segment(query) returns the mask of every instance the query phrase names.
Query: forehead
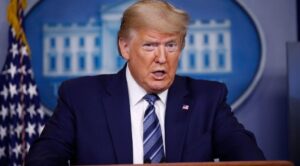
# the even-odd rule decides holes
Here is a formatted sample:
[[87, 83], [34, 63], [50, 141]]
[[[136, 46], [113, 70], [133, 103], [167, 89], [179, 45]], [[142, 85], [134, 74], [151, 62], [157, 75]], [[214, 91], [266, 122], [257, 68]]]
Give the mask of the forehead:
[[139, 29], [137, 30], [132, 30], [131, 35], [132, 39], [142, 40], [157, 41], [163, 42], [174, 41], [180, 40], [182, 35], [181, 35], [178, 33], [163, 33], [155, 30], [147, 29]]

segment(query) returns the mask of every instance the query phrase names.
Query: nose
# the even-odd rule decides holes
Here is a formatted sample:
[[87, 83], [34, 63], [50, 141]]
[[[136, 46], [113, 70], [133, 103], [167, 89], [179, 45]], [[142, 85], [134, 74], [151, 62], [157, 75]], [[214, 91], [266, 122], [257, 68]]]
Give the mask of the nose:
[[162, 64], [166, 62], [166, 55], [167, 57], [166, 48], [165, 50], [164, 46], [160, 46], [158, 50], [157, 51], [156, 62]]

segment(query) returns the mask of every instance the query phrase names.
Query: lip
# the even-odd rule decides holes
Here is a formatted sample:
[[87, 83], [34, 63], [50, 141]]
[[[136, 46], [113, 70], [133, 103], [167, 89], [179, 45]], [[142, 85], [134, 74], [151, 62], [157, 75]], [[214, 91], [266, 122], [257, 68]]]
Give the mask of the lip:
[[162, 70], [157, 70], [159, 71], [155, 71], [151, 73], [151, 74], [155, 80], [163, 80], [166, 76], [166, 71]]

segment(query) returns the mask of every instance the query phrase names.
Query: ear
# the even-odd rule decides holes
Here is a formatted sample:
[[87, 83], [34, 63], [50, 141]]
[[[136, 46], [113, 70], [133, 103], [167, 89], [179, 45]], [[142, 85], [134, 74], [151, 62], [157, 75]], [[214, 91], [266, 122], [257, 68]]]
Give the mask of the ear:
[[129, 43], [128, 39], [120, 38], [118, 42], [118, 43], [122, 57], [128, 61], [129, 59]]

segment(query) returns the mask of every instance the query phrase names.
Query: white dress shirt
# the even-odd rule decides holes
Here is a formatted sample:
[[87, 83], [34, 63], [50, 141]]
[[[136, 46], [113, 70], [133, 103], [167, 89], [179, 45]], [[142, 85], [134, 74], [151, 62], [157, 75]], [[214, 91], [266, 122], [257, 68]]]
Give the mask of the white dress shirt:
[[[127, 65], [126, 70], [126, 78], [128, 87], [130, 106], [131, 125], [133, 148], [133, 163], [136, 164], [143, 164], [143, 122], [144, 114], [148, 106], [148, 102], [143, 99], [143, 98], [147, 93], [134, 79], [131, 74], [129, 69]], [[164, 123], [165, 119], [166, 103], [168, 89], [164, 91], [158, 94], [159, 98], [160, 99], [155, 102], [155, 110], [156, 114], [158, 117], [162, 133], [163, 142], [164, 146], [164, 151], [165, 149], [165, 128]]]

